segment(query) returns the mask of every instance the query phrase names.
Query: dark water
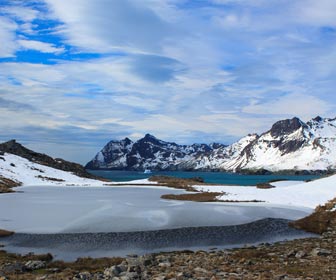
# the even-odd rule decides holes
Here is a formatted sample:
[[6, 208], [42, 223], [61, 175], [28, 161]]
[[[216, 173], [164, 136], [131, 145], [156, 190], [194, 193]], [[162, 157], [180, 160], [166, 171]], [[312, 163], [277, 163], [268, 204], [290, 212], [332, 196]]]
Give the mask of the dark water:
[[295, 180], [302, 181], [314, 179], [321, 177], [316, 175], [244, 175], [232, 173], [216, 172], [193, 172], [171, 171], [160, 171], [154, 172], [150, 174], [145, 174], [141, 172], [133, 171], [107, 171], [89, 170], [89, 172], [95, 175], [109, 179], [113, 181], [119, 182], [123, 182], [132, 180], [143, 179], [147, 178], [153, 175], [165, 175], [178, 177], [183, 178], [197, 177], [201, 177], [208, 183], [220, 184], [239, 185], [245, 185], [243, 186], [254, 185], [261, 183], [268, 182], [274, 180]]
[[94, 233], [52, 234], [25, 234], [21, 233], [5, 238], [1, 238], [1, 243], [6, 245], [5, 249], [11, 252], [20, 253], [27, 253], [32, 251], [36, 253], [45, 253], [49, 252], [54, 255], [57, 259], [70, 260], [87, 256], [93, 257], [116, 256], [124, 256], [127, 254], [143, 254], [151, 252], [191, 249], [208, 249], [212, 247], [223, 248], [228, 248], [264, 242], [274, 242], [287, 239], [293, 239], [314, 236], [314, 235], [288, 227], [288, 220], [280, 219], [264, 219], [243, 225], [229, 226], [195, 227], [150, 231], [128, 232]]

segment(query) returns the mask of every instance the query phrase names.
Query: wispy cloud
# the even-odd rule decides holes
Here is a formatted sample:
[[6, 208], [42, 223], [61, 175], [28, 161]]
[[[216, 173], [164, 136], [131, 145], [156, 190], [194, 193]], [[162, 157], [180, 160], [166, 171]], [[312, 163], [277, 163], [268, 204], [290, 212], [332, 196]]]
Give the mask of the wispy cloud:
[[[264, 0], [154, 1], [108, 0], [94, 1], [72, 0], [6, 1], [0, 9], [0, 107], [6, 139], [16, 137], [34, 147], [43, 146], [44, 152], [61, 153], [59, 148], [64, 144], [70, 159], [75, 160], [80, 156], [70, 151], [79, 147], [73, 142], [83, 142], [83, 149], [87, 154], [80, 157], [83, 162], [90, 159], [93, 151], [112, 138], [137, 137], [147, 132], [153, 133], [164, 139], [183, 143], [216, 141], [228, 143], [250, 132], [263, 132], [276, 120], [296, 115], [306, 120], [317, 115], [333, 116], [335, 111], [336, 65], [336, 14], [335, 1], [292, 0], [274, 1]], [[41, 139], [47, 139], [49, 144], [41, 145]]]
[[0, 58], [9, 57], [13, 57], [17, 48], [17, 44], [15, 40], [16, 34], [15, 36], [15, 32], [17, 28], [17, 24], [11, 20], [5, 17], [0, 17], [0, 36], [1, 40], [0, 49]]
[[21, 40], [17, 40], [18, 43], [22, 49], [40, 51], [38, 52], [47, 53], [52, 53], [59, 54], [63, 52], [64, 52], [64, 48], [60, 47], [56, 47], [52, 44], [39, 41], [31, 40], [25, 40], [19, 39]]

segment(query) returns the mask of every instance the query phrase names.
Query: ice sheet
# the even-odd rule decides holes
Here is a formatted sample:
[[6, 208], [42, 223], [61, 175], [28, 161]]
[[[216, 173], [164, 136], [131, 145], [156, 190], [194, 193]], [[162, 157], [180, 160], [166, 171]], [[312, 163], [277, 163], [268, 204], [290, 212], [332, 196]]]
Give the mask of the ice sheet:
[[27, 233], [68, 233], [91, 232], [123, 232], [165, 229], [200, 226], [218, 226], [242, 224], [265, 218], [273, 218], [296, 219], [303, 217], [310, 213], [311, 209], [299, 208], [287, 209], [265, 205], [255, 206], [232, 204], [222, 204], [200, 203], [165, 200], [159, 199], [162, 194], [184, 192], [179, 190], [156, 189], [137, 187], [118, 188], [110, 187], [88, 187], [84, 188], [74, 187], [40, 186], [17, 188], [23, 192], [0, 195], [0, 228]]

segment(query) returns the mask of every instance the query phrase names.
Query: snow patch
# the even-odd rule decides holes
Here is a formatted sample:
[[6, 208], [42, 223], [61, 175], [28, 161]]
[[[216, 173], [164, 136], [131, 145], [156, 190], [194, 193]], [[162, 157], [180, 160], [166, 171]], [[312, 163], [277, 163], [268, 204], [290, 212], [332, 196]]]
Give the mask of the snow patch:
[[279, 187], [267, 189], [259, 189], [255, 187], [249, 186], [194, 186], [198, 191], [223, 192], [224, 194], [218, 197], [219, 200], [251, 201], [255, 200], [259, 201], [263, 201], [269, 204], [273, 204], [287, 206], [294, 206], [305, 207], [313, 209], [320, 205], [324, 204], [336, 196], [336, 175], [312, 181], [295, 184], [291, 181], [286, 187], [286, 183], [273, 183]]
[[92, 186], [102, 186], [105, 182], [77, 176], [72, 173], [42, 165], [32, 162], [26, 159], [6, 152], [3, 156], [4, 160], [0, 160], [0, 175], [6, 178], [16, 181], [21, 182], [23, 186], [27, 186], [31, 185], [38, 186], [42, 185], [45, 186], [60, 186], [69, 185]]

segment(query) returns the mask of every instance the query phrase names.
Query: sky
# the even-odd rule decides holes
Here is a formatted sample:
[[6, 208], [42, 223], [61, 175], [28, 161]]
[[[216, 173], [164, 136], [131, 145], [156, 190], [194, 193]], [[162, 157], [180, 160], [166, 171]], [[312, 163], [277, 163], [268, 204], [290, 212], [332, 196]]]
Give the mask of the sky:
[[34, 150], [85, 164], [110, 140], [128, 137], [136, 141], [148, 132], [163, 140], [184, 144], [217, 142], [229, 144], [249, 133], [261, 133], [269, 129], [275, 121], [296, 116], [306, 121], [318, 115], [325, 117], [335, 117], [336, 94], [336, 0], [98, 0], [0, 0], [0, 81], [1, 141], [14, 139]]

